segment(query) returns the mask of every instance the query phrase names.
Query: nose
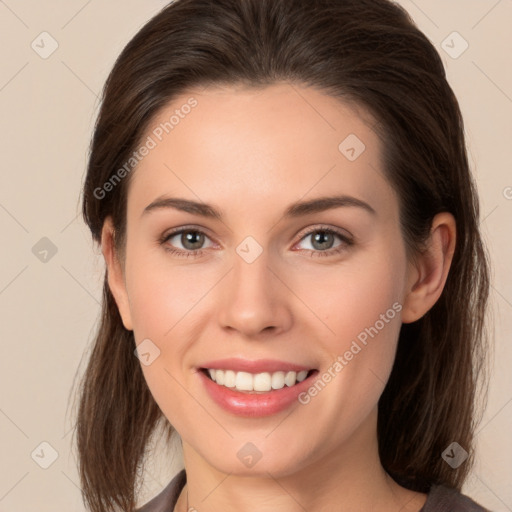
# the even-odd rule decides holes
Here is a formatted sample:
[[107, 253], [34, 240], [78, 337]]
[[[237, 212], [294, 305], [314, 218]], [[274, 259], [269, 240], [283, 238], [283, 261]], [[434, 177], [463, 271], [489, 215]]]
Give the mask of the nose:
[[223, 285], [220, 290], [219, 307], [219, 321], [223, 329], [234, 330], [247, 337], [253, 338], [263, 333], [270, 333], [274, 335], [287, 330], [291, 327], [293, 318], [291, 309], [293, 294], [285, 285], [286, 280], [284, 276], [280, 276], [277, 271], [270, 267], [266, 250], [251, 264], [235, 254], [232, 271], [223, 280]]

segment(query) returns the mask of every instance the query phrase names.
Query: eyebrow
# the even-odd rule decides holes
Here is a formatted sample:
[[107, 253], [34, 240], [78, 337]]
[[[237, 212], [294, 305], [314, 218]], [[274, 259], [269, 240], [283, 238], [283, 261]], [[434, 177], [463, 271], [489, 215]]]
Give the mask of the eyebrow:
[[[362, 209], [375, 216], [377, 212], [367, 203], [355, 197], [345, 195], [321, 197], [306, 201], [299, 201], [291, 204], [286, 210], [283, 215], [284, 218], [294, 218], [320, 212], [339, 207], [357, 207]], [[163, 196], [156, 199], [146, 207], [142, 213], [142, 216], [156, 210], [171, 208], [197, 215], [222, 221], [223, 216], [220, 210], [209, 204], [181, 198]]]

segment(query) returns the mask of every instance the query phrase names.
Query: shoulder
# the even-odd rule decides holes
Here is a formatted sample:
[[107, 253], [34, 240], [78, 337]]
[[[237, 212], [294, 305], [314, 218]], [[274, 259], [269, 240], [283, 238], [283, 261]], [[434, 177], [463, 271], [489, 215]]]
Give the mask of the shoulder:
[[491, 512], [486, 509], [472, 500], [472, 499], [462, 494], [455, 489], [442, 485], [433, 485], [427, 496], [427, 500], [420, 512]]
[[183, 468], [160, 493], [143, 506], [135, 511], [138, 512], [167, 512], [172, 511], [178, 499], [180, 493], [186, 482], [186, 474]]

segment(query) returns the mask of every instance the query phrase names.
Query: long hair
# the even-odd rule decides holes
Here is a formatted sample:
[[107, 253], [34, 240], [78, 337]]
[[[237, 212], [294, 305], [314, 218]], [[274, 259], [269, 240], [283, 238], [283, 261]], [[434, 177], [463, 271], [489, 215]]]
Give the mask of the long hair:
[[[382, 140], [384, 173], [399, 197], [401, 231], [410, 254], [417, 254], [428, 236], [433, 217], [440, 212], [452, 212], [457, 224], [457, 242], [452, 264], [443, 293], [431, 310], [416, 322], [401, 326], [394, 368], [379, 402], [378, 425], [379, 450], [382, 466], [400, 485], [425, 493], [431, 485], [440, 483], [460, 489], [472, 465], [474, 429], [481, 383], [486, 377], [486, 310], [489, 291], [489, 263], [479, 230], [479, 207], [476, 189], [468, 164], [462, 115], [437, 51], [400, 5], [384, 0], [177, 0], [163, 9], [140, 30], [120, 54], [106, 82], [92, 140], [83, 194], [83, 215], [95, 242], [99, 243], [105, 217], [113, 216], [117, 249], [122, 252], [126, 225], [126, 211], [130, 172], [105, 194], [104, 186], [129, 159], [155, 115], [175, 97], [196, 86], [241, 84], [259, 88], [279, 82], [310, 86], [341, 100], [365, 107], [377, 121], [375, 128]], [[174, 431], [152, 397], [134, 352], [133, 332], [125, 330], [105, 276], [102, 312], [89, 361], [80, 384], [76, 434], [83, 499], [92, 512], [133, 511], [136, 506], [138, 475], [144, 463], [148, 441], [159, 424], [165, 427], [169, 439]], [[452, 469], [440, 455], [455, 440], [471, 455], [458, 469]]]

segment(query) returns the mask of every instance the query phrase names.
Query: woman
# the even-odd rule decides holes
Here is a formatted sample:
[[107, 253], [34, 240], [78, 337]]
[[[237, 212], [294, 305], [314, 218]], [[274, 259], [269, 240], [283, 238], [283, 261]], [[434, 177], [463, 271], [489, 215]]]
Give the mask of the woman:
[[466, 155], [461, 114], [437, 52], [400, 7], [385, 0], [177, 0], [146, 24], [124, 49], [107, 81], [92, 142], [83, 200], [84, 217], [107, 262], [102, 317], [82, 386], [77, 431], [81, 481], [85, 500], [91, 511], [136, 510], [138, 477], [143, 471], [148, 442], [159, 425], [181, 437], [185, 468], [143, 511], [229, 510], [367, 510], [384, 511], [485, 510], [459, 491], [471, 468], [478, 379], [485, 368], [485, 313], [489, 287], [487, 258], [478, 229], [478, 202]]

